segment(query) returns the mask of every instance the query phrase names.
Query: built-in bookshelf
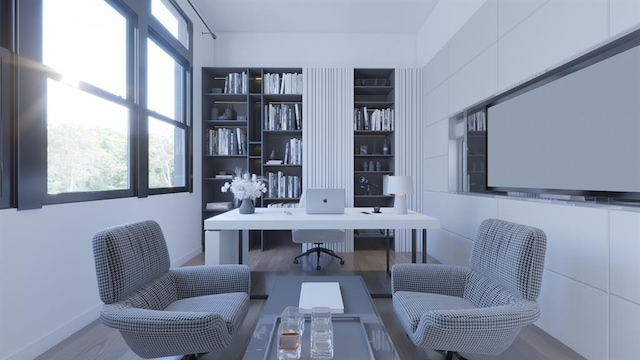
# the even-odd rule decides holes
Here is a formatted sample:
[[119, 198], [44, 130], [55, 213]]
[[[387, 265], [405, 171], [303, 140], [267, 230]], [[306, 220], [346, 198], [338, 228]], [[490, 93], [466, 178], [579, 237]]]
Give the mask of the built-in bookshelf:
[[467, 180], [468, 192], [482, 192], [486, 190], [486, 119], [484, 111], [478, 111], [467, 115], [466, 122], [466, 142], [467, 146], [466, 150]]
[[[279, 206], [284, 207], [297, 205], [303, 186], [302, 173], [302, 68], [202, 68], [202, 127], [203, 131], [202, 168], [202, 219], [207, 218], [238, 206], [230, 192], [221, 192], [222, 185], [231, 178], [237, 168], [267, 179], [268, 192], [255, 202], [257, 207]], [[251, 231], [250, 240], [264, 249], [268, 242], [278, 238], [286, 238], [286, 232], [275, 234], [269, 231]]]
[[[354, 207], [372, 207], [376, 206], [387, 207], [393, 205], [393, 196], [383, 194], [383, 175], [394, 175], [394, 136], [395, 122], [394, 89], [395, 81], [393, 69], [354, 69], [354, 112], [353, 116], [354, 128]], [[373, 239], [385, 239], [385, 229], [363, 229], [354, 231], [355, 248], [363, 247], [359, 244], [370, 245]], [[367, 239], [363, 242], [356, 241], [363, 238]]]

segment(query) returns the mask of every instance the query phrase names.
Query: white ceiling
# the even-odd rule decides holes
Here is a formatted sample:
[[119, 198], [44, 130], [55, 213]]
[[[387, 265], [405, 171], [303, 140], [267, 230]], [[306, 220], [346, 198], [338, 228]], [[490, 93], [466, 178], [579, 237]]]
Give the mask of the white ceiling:
[[227, 32], [302, 32], [325, 33], [401, 33], [416, 34], [439, 0], [190, 0], [200, 14], [214, 33]]

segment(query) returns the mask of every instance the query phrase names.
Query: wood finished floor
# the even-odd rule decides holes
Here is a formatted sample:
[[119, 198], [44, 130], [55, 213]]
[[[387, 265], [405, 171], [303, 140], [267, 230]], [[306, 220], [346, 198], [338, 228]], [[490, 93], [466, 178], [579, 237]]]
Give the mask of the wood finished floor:
[[[265, 251], [251, 250], [249, 254], [252, 274], [252, 282], [260, 281], [267, 284], [272, 282], [275, 276], [290, 274], [301, 275], [356, 274], [376, 274], [373, 281], [383, 281], [385, 272], [385, 250], [359, 250], [353, 253], [341, 254], [346, 262], [341, 266], [338, 261], [325, 255], [321, 259], [322, 271], [315, 271], [315, 258], [302, 259], [300, 264], [293, 264], [292, 259], [300, 252], [298, 246], [279, 246], [270, 248]], [[131, 351], [117, 331], [107, 327], [96, 320], [37, 358], [39, 360], [86, 360], [90, 359], [119, 360], [141, 359]], [[470, 360], [562, 360], [585, 359], [535, 326], [531, 325], [522, 330], [510, 348], [498, 356], [487, 356], [471, 354], [463, 354]], [[406, 335], [393, 311], [392, 300], [387, 298], [375, 298], [374, 303], [387, 329], [401, 359], [443, 360], [443, 355], [439, 352], [417, 348]], [[241, 359], [266, 300], [252, 298], [249, 312], [238, 334], [230, 348], [220, 352], [206, 354], [200, 359], [205, 360], [225, 359], [230, 360]], [[391, 253], [391, 264], [410, 262], [410, 253]], [[205, 260], [202, 254], [189, 261], [185, 266], [202, 264]], [[259, 285], [252, 288], [252, 292], [262, 293], [268, 285]], [[370, 288], [370, 280], [365, 279]]]

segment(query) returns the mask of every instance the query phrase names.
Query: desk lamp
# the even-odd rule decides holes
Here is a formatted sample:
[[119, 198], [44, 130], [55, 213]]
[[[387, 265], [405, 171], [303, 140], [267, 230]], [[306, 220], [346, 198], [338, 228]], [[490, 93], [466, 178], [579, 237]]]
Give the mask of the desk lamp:
[[413, 186], [411, 176], [395, 176], [385, 175], [383, 178], [383, 189], [385, 194], [394, 194], [394, 212], [398, 214], [407, 214], [407, 202], [406, 195], [413, 192]]

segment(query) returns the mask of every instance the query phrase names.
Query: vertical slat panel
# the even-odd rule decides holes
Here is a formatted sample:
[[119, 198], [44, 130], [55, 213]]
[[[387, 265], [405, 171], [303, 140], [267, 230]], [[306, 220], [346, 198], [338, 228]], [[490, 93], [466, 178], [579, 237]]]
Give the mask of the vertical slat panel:
[[[422, 69], [396, 69], [395, 100], [396, 119], [395, 136], [396, 141], [395, 146], [395, 175], [412, 176], [414, 188], [414, 192], [407, 199], [409, 209], [422, 212], [423, 189], [422, 172], [423, 164], [420, 158], [424, 152], [424, 138], [422, 122], [422, 101], [423, 97], [422, 84]], [[395, 251], [402, 252], [411, 252], [411, 230], [395, 229]], [[421, 241], [418, 241], [418, 251], [422, 251]], [[417, 233], [421, 236], [421, 232]]]
[[[344, 68], [305, 68], [303, 72], [304, 76], [303, 111], [303, 178], [305, 183], [304, 188], [345, 188], [346, 194], [347, 206], [353, 206], [353, 122], [351, 117], [353, 102], [353, 70]], [[328, 247], [337, 252], [353, 252], [353, 240], [352, 231], [348, 231], [347, 242]]]

